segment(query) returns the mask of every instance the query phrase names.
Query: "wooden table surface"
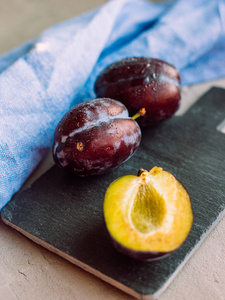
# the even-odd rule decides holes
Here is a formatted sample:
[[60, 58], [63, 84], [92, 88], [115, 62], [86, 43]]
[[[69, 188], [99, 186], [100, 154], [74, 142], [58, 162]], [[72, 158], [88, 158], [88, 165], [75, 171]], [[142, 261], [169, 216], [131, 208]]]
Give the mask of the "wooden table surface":
[[[33, 300], [38, 299], [53, 300], [87, 300], [101, 300], [105, 299], [124, 300], [133, 299], [131, 297], [70, 263], [29, 240], [0, 221], [0, 300]], [[224, 238], [225, 230], [225, 219], [224, 217], [162, 295], [157, 299], [162, 300], [206, 300], [225, 300], [225, 242]], [[31, 38], [35, 37], [48, 26], [75, 16], [105, 2], [101, 0], [86, 1], [72, 0], [48, 0], [44, 1], [36, 0], [0, 0], [0, 55]], [[184, 87], [182, 93], [183, 102], [190, 104], [212, 85], [225, 87], [225, 78], [212, 82], [190, 87]], [[27, 184], [33, 181], [45, 171], [53, 163], [49, 157], [29, 179]]]

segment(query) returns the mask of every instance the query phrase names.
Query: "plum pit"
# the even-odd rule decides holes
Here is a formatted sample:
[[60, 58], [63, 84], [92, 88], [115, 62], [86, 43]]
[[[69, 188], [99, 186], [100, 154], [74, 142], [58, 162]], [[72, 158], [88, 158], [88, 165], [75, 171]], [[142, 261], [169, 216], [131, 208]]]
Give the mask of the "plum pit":
[[131, 221], [133, 225], [136, 230], [143, 234], [152, 234], [158, 230], [162, 225], [165, 218], [166, 210], [165, 200], [163, 198], [152, 186], [147, 184], [142, 184], [139, 188], [134, 200], [131, 211], [130, 218], [131, 216]]

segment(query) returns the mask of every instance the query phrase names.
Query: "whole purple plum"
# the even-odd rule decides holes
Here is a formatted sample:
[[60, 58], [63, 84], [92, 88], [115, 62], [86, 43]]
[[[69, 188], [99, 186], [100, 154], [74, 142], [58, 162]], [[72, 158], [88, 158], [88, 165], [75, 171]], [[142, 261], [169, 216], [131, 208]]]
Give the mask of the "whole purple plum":
[[180, 90], [180, 75], [176, 68], [164, 61], [157, 59], [142, 57], [133, 57], [124, 59], [111, 64], [101, 72], [96, 81], [94, 86], [97, 97], [107, 97], [115, 99], [123, 103], [128, 109], [130, 116], [133, 116], [140, 108], [145, 108], [146, 114], [137, 120], [137, 121], [141, 127], [152, 126], [171, 117], [177, 110], [179, 106], [181, 97]]
[[131, 157], [140, 144], [141, 136], [140, 128], [136, 121], [129, 117], [126, 107], [120, 102], [110, 99], [103, 98], [82, 103], [71, 109], [62, 119], [57, 126], [54, 134], [53, 157], [57, 165], [69, 172], [81, 176], [96, 175], [105, 173], [118, 166]]

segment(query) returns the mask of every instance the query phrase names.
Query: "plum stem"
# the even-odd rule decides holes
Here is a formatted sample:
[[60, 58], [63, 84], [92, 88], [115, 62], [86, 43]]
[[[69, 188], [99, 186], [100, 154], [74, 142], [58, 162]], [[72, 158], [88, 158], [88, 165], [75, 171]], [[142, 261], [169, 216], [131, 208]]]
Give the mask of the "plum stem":
[[141, 175], [145, 170], [146, 169], [140, 168], [138, 171], [137, 176], [140, 177]]
[[147, 113], [146, 112], [145, 108], [141, 108], [133, 117], [132, 115], [132, 119], [135, 120], [141, 116], [143, 116]]

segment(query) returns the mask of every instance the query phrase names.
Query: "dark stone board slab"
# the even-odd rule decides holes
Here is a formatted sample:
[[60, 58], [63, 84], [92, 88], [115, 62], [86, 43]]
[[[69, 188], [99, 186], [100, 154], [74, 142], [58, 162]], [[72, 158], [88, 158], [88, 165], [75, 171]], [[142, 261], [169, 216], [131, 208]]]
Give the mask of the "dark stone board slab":
[[[88, 271], [107, 281], [135, 297], [143, 299], [149, 299], [153, 296], [158, 296], [169, 283], [224, 213], [225, 203], [225, 135], [217, 130], [217, 126], [225, 119], [225, 89], [213, 88], [208, 92], [183, 116], [175, 116], [156, 128], [147, 128], [143, 130], [143, 135], [141, 146], [132, 158], [114, 171], [104, 175], [86, 178], [70, 177], [56, 166], [52, 168], [40, 178], [28, 189], [18, 194], [2, 209], [1, 216], [4, 221], [38, 243], [57, 253]], [[192, 200], [194, 215], [194, 223], [190, 235], [181, 248], [170, 256], [161, 260], [153, 262], [143, 262], [134, 260], [119, 253], [114, 249], [109, 240], [104, 226], [103, 213], [103, 201], [105, 192], [110, 183], [117, 178], [126, 174], [136, 174], [140, 167], [149, 170], [154, 166], [160, 166], [174, 175], [181, 181], [188, 191]]]

